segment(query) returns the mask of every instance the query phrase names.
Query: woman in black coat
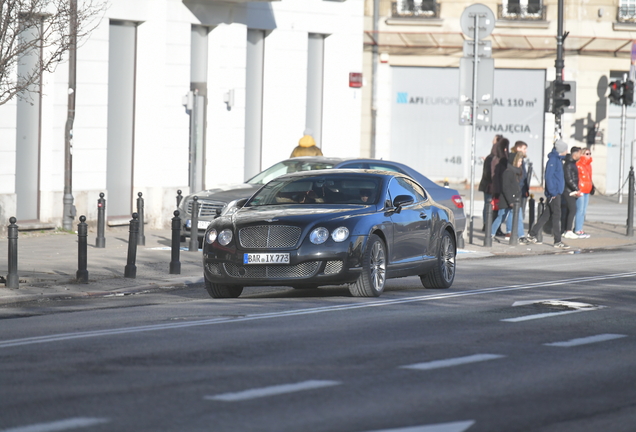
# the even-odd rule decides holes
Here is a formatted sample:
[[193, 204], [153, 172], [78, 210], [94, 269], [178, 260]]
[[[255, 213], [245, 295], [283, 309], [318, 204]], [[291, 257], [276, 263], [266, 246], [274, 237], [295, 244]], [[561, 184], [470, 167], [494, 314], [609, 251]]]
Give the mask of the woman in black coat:
[[[521, 165], [524, 157], [522, 153], [517, 152], [512, 162], [506, 160], [506, 168], [503, 172], [501, 178], [501, 192], [499, 195], [499, 211], [497, 217], [493, 223], [492, 227], [491, 236], [494, 237], [499, 226], [505, 221], [512, 209], [515, 202], [519, 200], [521, 195], [520, 180], [522, 173]], [[523, 236], [522, 232], [519, 237]]]
[[492, 146], [490, 154], [484, 159], [483, 166], [482, 177], [478, 187], [479, 191], [483, 192], [484, 196], [484, 206], [482, 214], [484, 225], [483, 231], [485, 230], [486, 208], [485, 204], [487, 203], [489, 198], [492, 199], [492, 176], [491, 171], [492, 161], [495, 156], [496, 152], [497, 142], [503, 137], [500, 135], [495, 135]]

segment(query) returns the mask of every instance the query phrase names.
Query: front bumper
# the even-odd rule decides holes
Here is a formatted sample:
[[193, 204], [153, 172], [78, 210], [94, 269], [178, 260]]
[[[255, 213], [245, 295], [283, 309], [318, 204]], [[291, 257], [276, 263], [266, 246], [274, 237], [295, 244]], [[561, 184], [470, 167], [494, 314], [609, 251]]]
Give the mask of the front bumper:
[[[217, 243], [204, 245], [203, 258], [204, 274], [206, 279], [214, 283], [247, 286], [307, 286], [334, 285], [351, 283], [358, 279], [361, 272], [361, 260], [367, 236], [353, 236], [340, 244], [329, 239], [324, 245], [314, 245], [306, 239], [298, 249], [279, 249], [271, 250], [238, 248], [234, 244], [223, 247]], [[266, 252], [285, 253], [290, 254], [289, 264], [244, 264], [244, 253], [264, 253]]]

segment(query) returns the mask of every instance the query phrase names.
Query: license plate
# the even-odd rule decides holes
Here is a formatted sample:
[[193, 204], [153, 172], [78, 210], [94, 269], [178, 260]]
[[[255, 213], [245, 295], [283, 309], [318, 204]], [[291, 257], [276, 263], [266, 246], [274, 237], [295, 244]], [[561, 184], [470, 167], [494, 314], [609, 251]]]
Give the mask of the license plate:
[[[203, 230], [207, 229], [207, 228], [210, 223], [210, 221], [198, 221], [198, 229], [202, 229]], [[191, 228], [192, 226], [192, 221], [190, 220], [186, 220], [186, 226], [187, 228]]]
[[244, 253], [244, 264], [289, 264], [290, 257], [289, 253]]

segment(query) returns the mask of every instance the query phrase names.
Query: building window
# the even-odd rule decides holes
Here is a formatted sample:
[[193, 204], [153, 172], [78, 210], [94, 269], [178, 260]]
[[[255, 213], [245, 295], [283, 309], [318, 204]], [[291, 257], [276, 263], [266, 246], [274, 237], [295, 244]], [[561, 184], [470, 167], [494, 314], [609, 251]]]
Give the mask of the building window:
[[498, 18], [505, 20], [545, 20], [545, 7], [542, 3], [542, 0], [507, 0], [498, 6]]
[[425, 18], [439, 18], [439, 4], [433, 0], [394, 0], [392, 3], [392, 17]]
[[636, 0], [620, 0], [619, 4], [617, 22], [636, 22]]

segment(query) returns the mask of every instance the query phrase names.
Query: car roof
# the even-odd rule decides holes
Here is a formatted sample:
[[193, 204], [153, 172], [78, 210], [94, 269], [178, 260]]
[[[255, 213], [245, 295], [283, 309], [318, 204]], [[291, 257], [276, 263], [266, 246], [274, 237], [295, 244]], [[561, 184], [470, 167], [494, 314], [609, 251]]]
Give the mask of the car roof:
[[301, 171], [282, 175], [274, 180], [301, 177], [317, 177], [337, 175], [353, 175], [381, 177], [393, 177], [397, 176], [402, 177], [408, 177], [400, 173], [380, 170], [358, 169], [326, 169], [322, 170]]

